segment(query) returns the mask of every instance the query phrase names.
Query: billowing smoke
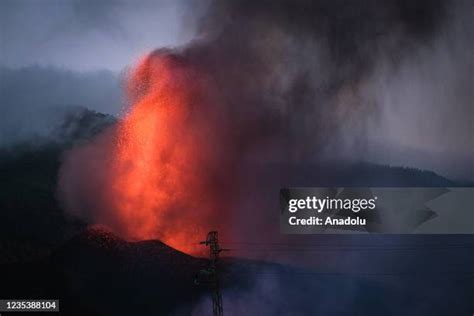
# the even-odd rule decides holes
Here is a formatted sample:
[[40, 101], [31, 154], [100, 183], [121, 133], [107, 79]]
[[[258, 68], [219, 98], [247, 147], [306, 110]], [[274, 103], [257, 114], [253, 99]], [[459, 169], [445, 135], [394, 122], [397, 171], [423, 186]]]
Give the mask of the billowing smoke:
[[267, 219], [278, 217], [272, 203], [276, 203], [278, 185], [272, 177], [259, 177], [260, 166], [277, 165], [278, 180], [285, 185], [299, 185], [289, 182], [285, 164], [314, 163], [329, 159], [358, 160], [366, 154], [367, 125], [378, 116], [380, 106], [367, 90], [373, 86], [374, 75], [381, 66], [395, 70], [421, 48], [431, 44], [446, 23], [449, 6], [441, 1], [393, 1], [356, 2], [338, 1], [214, 1], [202, 21], [195, 41], [184, 47], [173, 49], [159, 49], [149, 54], [130, 72], [128, 88], [130, 108], [118, 124], [87, 144], [73, 149], [66, 156], [60, 173], [59, 190], [61, 199], [69, 212], [95, 223], [105, 224], [129, 239], [158, 238], [182, 251], [193, 252], [193, 242], [203, 238], [209, 229], [222, 229], [225, 240], [233, 240], [235, 232], [259, 234], [279, 226]]

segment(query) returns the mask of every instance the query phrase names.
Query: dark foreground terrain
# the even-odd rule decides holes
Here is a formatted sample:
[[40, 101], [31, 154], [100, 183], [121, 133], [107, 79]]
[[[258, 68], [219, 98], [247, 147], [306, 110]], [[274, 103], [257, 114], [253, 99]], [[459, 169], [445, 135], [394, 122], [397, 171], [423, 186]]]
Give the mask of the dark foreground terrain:
[[[126, 242], [103, 228], [90, 228], [74, 237], [47, 257], [37, 261], [8, 263], [0, 264], [0, 298], [56, 298], [60, 300], [60, 315], [211, 315], [210, 291], [205, 284], [196, 285], [194, 281], [197, 271], [206, 268], [207, 260], [189, 256], [173, 249], [158, 241]], [[234, 315], [468, 315], [472, 311], [473, 277], [472, 264], [472, 248], [455, 251], [453, 258], [439, 258], [443, 263], [422, 262], [418, 256], [412, 257], [428, 267], [424, 270], [377, 274], [373, 271], [346, 273], [337, 272], [333, 273], [255, 261], [226, 258], [221, 263], [222, 285], [226, 314]], [[433, 267], [443, 266], [443, 273], [432, 272]]]
[[[60, 299], [60, 315], [211, 315], [210, 290], [205, 284], [196, 285], [194, 281], [198, 271], [207, 267], [207, 259], [185, 255], [156, 240], [127, 243], [104, 228], [90, 227], [88, 223], [66, 216], [56, 199], [56, 180], [63, 152], [77, 142], [86, 140], [113, 122], [112, 118], [82, 110], [59, 127], [56, 142], [20, 145], [0, 151], [0, 299]], [[474, 238], [470, 235], [418, 236], [373, 235], [349, 237], [318, 236], [314, 243], [343, 245], [341, 249], [317, 252], [301, 251], [275, 256], [261, 256], [252, 260], [225, 258], [221, 262], [222, 288], [225, 315], [444, 315], [472, 315], [474, 298]], [[351, 165], [297, 166], [270, 166], [254, 177], [261, 178], [278, 170], [284, 170], [293, 175], [292, 183], [312, 186], [472, 186], [472, 183], [455, 182], [428, 171], [360, 163]], [[353, 243], [374, 247], [377, 251], [349, 247]], [[235, 257], [246, 257], [237, 251], [230, 254]]]

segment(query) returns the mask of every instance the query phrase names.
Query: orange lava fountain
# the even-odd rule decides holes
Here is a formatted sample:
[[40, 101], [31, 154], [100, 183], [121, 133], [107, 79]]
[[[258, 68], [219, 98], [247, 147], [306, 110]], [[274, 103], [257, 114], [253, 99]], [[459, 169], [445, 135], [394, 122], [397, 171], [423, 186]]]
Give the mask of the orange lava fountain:
[[216, 201], [206, 192], [209, 188], [208, 176], [205, 172], [211, 153], [212, 136], [206, 127], [205, 121], [193, 114], [205, 98], [202, 91], [203, 80], [192, 70], [171, 58], [151, 55], [142, 60], [131, 76], [128, 87], [129, 96], [133, 103], [131, 109], [117, 128], [114, 139], [114, 147], [107, 168], [111, 168], [108, 193], [111, 206], [117, 216], [112, 226], [121, 233], [130, 239], [148, 239], [157, 238], [175, 248], [192, 254], [198, 248], [194, 242], [204, 237], [210, 228], [215, 208]]

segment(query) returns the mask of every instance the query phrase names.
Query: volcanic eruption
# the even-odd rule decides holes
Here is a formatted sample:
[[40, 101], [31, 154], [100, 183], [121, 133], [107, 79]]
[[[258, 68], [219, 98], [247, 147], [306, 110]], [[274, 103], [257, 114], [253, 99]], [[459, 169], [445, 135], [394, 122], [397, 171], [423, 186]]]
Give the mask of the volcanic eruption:
[[[144, 57], [128, 74], [127, 88], [128, 110], [116, 124], [95, 138], [72, 149], [65, 155], [59, 178], [59, 196], [66, 211], [91, 223], [106, 225], [121, 236], [130, 239], [159, 239], [173, 247], [188, 253], [194, 252], [196, 242], [204, 237], [209, 230], [217, 229], [224, 240], [230, 241], [235, 233], [251, 238], [264, 230], [267, 240], [271, 234], [278, 235], [278, 225], [269, 221], [277, 219], [276, 196], [280, 185], [303, 185], [304, 181], [292, 182], [288, 175], [295, 174], [288, 164], [314, 164], [324, 160], [350, 159], [356, 161], [363, 156], [369, 121], [377, 117], [379, 107], [372, 91], [377, 71], [383, 64], [386, 69], [396, 69], [403, 61], [395, 56], [409, 57], [421, 40], [429, 41], [435, 33], [438, 21], [443, 22], [440, 5], [430, 7], [419, 4], [423, 21], [414, 20], [408, 8], [394, 0], [387, 5], [374, 2], [354, 6], [336, 2], [306, 2], [299, 7], [285, 2], [270, 6], [257, 2], [230, 1], [224, 4], [213, 3], [202, 21], [197, 40], [183, 47], [156, 50]], [[258, 176], [259, 167], [280, 165], [265, 176]], [[280, 182], [274, 180], [278, 174]]]
[[[212, 214], [216, 214], [219, 201], [214, 194], [210, 195], [213, 185], [212, 161], [213, 131], [206, 126], [202, 117], [212, 115], [204, 105], [212, 102], [204, 92], [205, 78], [177, 57], [158, 52], [143, 58], [130, 75], [127, 92], [132, 105], [123, 120], [91, 143], [73, 150], [68, 156], [64, 169], [69, 164], [84, 164], [79, 176], [83, 195], [70, 196], [70, 181], [62, 176], [61, 183], [62, 192], [68, 197], [64, 200], [68, 208], [78, 215], [86, 213], [91, 220], [108, 226], [128, 239], [150, 239], [157, 238], [182, 251], [192, 252], [192, 242], [200, 239], [214, 223]], [[85, 157], [93, 158], [89, 163]], [[94, 159], [91, 154], [100, 158]]]

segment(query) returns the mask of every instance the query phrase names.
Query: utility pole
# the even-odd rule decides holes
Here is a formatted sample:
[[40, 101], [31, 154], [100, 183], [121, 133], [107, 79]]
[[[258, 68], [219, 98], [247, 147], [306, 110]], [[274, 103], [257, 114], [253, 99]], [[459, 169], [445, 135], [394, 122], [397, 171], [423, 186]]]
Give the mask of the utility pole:
[[196, 284], [199, 284], [203, 280], [207, 283], [211, 284], [212, 290], [213, 316], [223, 316], [223, 310], [222, 297], [220, 291], [219, 279], [218, 274], [218, 270], [219, 252], [229, 250], [220, 248], [218, 241], [218, 232], [216, 231], [209, 232], [205, 241], [201, 241], [200, 244], [204, 245], [209, 246], [210, 251], [209, 256], [209, 267], [205, 270], [201, 270], [195, 281]]

